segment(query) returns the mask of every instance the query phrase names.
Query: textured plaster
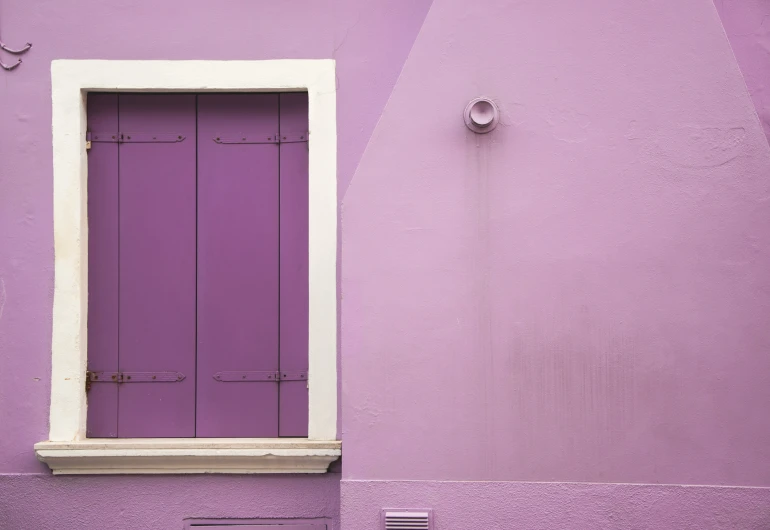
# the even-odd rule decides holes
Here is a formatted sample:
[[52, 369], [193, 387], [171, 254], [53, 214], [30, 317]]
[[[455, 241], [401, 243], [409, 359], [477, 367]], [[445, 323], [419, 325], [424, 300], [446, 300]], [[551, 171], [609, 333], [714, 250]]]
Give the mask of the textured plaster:
[[714, 0], [725, 30], [743, 74], [745, 81], [766, 135], [770, 140], [770, 3], [766, 0]]
[[[38, 471], [31, 445], [45, 437], [51, 336], [52, 256], [49, 64], [53, 58], [172, 59], [336, 58], [338, 80], [339, 188], [342, 195], [379, 120], [344, 204], [342, 348], [345, 473], [350, 478], [421, 479], [413, 482], [345, 481], [342, 488], [345, 529], [375, 529], [380, 507], [434, 507], [438, 529], [581, 528], [767, 528], [770, 499], [765, 488], [505, 482], [435, 482], [430, 479], [554, 480], [768, 485], [770, 481], [770, 372], [769, 231], [768, 148], [713, 4], [705, 0], [484, 1], [436, 0], [392, 97], [393, 84], [425, 14], [428, 2], [356, 0], [259, 3], [242, 0], [221, 3], [81, 0], [77, 5], [50, 1], [3, 3], [3, 39], [36, 43], [23, 65], [0, 83], [0, 286], [0, 422], [0, 472]], [[182, 517], [337, 517], [338, 476], [298, 477], [57, 477], [7, 474], [0, 476], [0, 528], [180, 528]], [[482, 140], [465, 129], [461, 114], [467, 101], [482, 94], [496, 99], [502, 110], [501, 126]]]
[[184, 518], [329, 518], [334, 520], [333, 528], [339, 528], [339, 474], [328, 474], [302, 478], [298, 477], [270, 476], [252, 477], [219, 475], [175, 477], [164, 476], [84, 477], [54, 477], [27, 475], [0, 475], [0, 528], [4, 530], [59, 530], [80, 529], [119, 530], [182, 530]]
[[[342, 335], [345, 477], [355, 479], [505, 480], [744, 485], [770, 486], [770, 274], [770, 151], [713, 3], [702, 0], [485, 1], [435, 0], [343, 201]], [[490, 96], [501, 108], [501, 125], [490, 134], [476, 135], [463, 126], [462, 112], [469, 99]]]
[[657, 485], [502, 482], [399, 482], [343, 481], [341, 487], [342, 514], [343, 526], [346, 530], [378, 530], [380, 508], [434, 508], [435, 530], [547, 530], [566, 529], [575, 530], [614, 529], [655, 530], [666, 529], [689, 530], [765, 530], [770, 527], [770, 489]]

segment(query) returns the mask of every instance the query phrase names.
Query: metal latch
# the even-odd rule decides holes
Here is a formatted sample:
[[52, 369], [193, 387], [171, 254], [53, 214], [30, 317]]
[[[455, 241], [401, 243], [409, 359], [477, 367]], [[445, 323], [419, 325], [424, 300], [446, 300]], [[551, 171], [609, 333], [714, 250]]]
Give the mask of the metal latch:
[[212, 139], [215, 143], [222, 144], [271, 144], [294, 143], [299, 143], [308, 142], [309, 133], [307, 131], [303, 132], [291, 133], [278, 133], [265, 136], [253, 134], [229, 135], [221, 135], [213, 136]]
[[300, 381], [307, 380], [308, 376], [307, 371], [292, 372], [286, 371], [222, 371], [214, 374], [213, 378], [218, 381], [223, 382], [267, 382], [290, 381]]
[[88, 131], [86, 134], [86, 150], [91, 149], [93, 143], [177, 143], [185, 140], [186, 136], [173, 133], [143, 133], [139, 132], [135, 133], [129, 132], [96, 132]]
[[164, 382], [180, 382], [186, 377], [183, 373], [170, 371], [166, 372], [118, 372], [86, 371], [86, 393], [90, 390], [92, 383], [141, 383]]

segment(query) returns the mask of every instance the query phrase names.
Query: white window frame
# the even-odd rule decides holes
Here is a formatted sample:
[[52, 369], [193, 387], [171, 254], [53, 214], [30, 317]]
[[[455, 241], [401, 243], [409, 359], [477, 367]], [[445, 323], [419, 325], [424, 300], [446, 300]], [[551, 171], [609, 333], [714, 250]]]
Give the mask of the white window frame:
[[[205, 472], [248, 473], [325, 472], [329, 464], [341, 454], [337, 433], [337, 298], [336, 76], [334, 59], [292, 60], [251, 61], [168, 61], [56, 60], [52, 62], [52, 104], [55, 272], [52, 347], [52, 371], [49, 440], [34, 445], [38, 458], [47, 463], [56, 474], [93, 473], [192, 473]], [[86, 123], [86, 104], [88, 92], [227, 92], [304, 91], [308, 92], [310, 141], [309, 146], [309, 431], [308, 439], [86, 439], [87, 403], [85, 385], [87, 351], [88, 253]]]

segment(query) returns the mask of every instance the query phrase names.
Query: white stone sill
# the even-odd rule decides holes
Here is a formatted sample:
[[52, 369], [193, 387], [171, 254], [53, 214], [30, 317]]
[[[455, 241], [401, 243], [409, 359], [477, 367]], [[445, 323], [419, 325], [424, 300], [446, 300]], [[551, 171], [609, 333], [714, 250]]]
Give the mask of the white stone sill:
[[228, 439], [200, 438], [149, 439], [89, 439], [67, 442], [46, 441], [35, 444], [34, 448], [38, 459], [48, 465], [55, 475], [74, 474], [190, 474], [213, 473], [244, 474], [275, 473], [326, 473], [329, 465], [341, 456], [341, 441], [319, 441], [296, 438], [256, 439], [250, 438]]

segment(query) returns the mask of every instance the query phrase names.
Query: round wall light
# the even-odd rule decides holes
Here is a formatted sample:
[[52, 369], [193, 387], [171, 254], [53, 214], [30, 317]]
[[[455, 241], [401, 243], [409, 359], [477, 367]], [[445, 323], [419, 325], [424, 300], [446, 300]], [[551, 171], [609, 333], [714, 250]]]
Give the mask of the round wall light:
[[488, 98], [480, 97], [470, 101], [466, 107], [464, 113], [464, 120], [467, 127], [476, 133], [487, 133], [493, 130], [497, 126], [499, 119], [499, 110], [495, 103]]

